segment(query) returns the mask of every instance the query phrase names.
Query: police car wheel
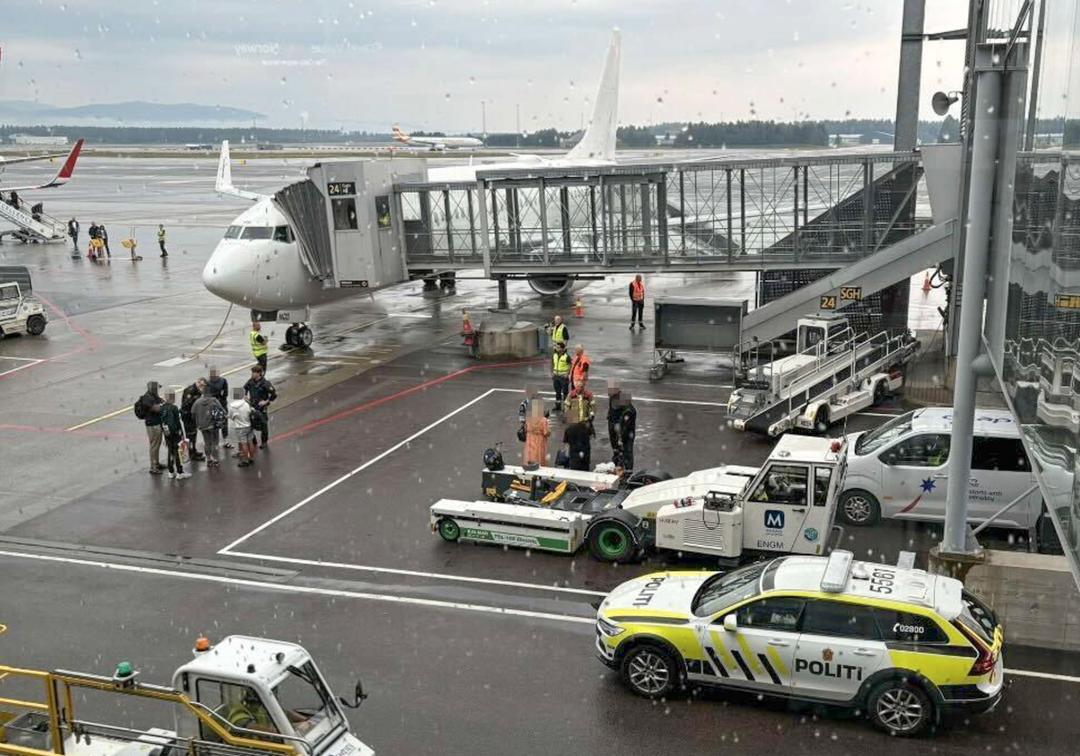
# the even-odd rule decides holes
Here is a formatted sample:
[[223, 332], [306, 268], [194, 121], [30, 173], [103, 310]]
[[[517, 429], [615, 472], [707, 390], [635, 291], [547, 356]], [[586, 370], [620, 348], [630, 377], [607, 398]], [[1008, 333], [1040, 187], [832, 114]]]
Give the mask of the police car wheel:
[[909, 737], [921, 734], [930, 724], [933, 718], [933, 708], [930, 699], [922, 689], [903, 680], [893, 680], [881, 684], [873, 690], [868, 698], [868, 712], [873, 724], [891, 735]]
[[35, 314], [28, 318], [26, 326], [28, 333], [35, 336], [42, 334], [45, 330], [46, 324], [45, 318], [41, 315]]
[[456, 542], [459, 538], [461, 533], [459, 524], [454, 520], [449, 518], [443, 518], [438, 523], [437, 527], [440, 537], [447, 542]]
[[624, 525], [618, 522], [607, 522], [597, 525], [590, 533], [588, 539], [590, 552], [594, 558], [600, 561], [623, 564], [631, 561], [635, 552], [634, 542], [631, 534]]
[[623, 681], [634, 693], [647, 698], [661, 698], [670, 695], [680, 683], [680, 672], [677, 662], [669, 652], [658, 646], [649, 644], [635, 647], [625, 655], [620, 666], [620, 671]]
[[880, 506], [876, 498], [871, 494], [862, 490], [851, 490], [843, 493], [840, 498], [837, 515], [844, 524], [855, 526], [872, 526], [880, 520]]

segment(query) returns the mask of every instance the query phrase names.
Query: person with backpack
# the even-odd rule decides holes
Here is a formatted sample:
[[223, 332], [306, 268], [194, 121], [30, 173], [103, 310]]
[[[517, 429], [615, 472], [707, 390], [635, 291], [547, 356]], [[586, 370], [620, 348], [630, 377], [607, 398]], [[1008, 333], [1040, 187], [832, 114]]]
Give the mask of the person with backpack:
[[[227, 412], [217, 398], [203, 390], [202, 394], [195, 402], [192, 407], [192, 412], [197, 426], [203, 438], [206, 461], [209, 466], [216, 466], [220, 465], [218, 446], [219, 440], [219, 433], [228, 416]], [[206, 379], [199, 379], [204, 388], [206, 384]]]
[[203, 385], [200, 383], [204, 380], [200, 378], [183, 390], [181, 398], [180, 412], [185, 434], [189, 444], [190, 460], [195, 461], [203, 461], [206, 457], [197, 450], [198, 432], [198, 427], [192, 412], [193, 405], [202, 395]]
[[165, 397], [165, 401], [160, 410], [162, 432], [166, 447], [168, 478], [173, 479], [183, 479], [190, 478], [192, 474], [184, 472], [180, 450], [180, 445], [185, 436], [179, 410], [175, 403], [176, 396], [174, 391], [167, 391]]
[[269, 406], [277, 397], [276, 391], [272, 384], [265, 377], [264, 369], [257, 364], [251, 370], [251, 378], [244, 384], [244, 390], [253, 409], [251, 420], [253, 430], [257, 428], [260, 432], [261, 438], [260, 448], [265, 449], [268, 443], [269, 429]]
[[[212, 366], [209, 370], [209, 377], [207, 384], [206, 392], [210, 395], [217, 399], [222, 406], [228, 408], [230, 404], [229, 389], [228, 382], [226, 378], [220, 375], [218, 368]], [[232, 444], [228, 441], [229, 433], [228, 423], [227, 421], [221, 430], [221, 435], [223, 442], [223, 448], [228, 449], [232, 449]]]
[[162, 423], [161, 410], [163, 403], [159, 395], [159, 384], [155, 381], [148, 381], [146, 392], [135, 402], [133, 410], [136, 417], [144, 422], [148, 436], [150, 468], [149, 473], [153, 475], [161, 475], [163, 471], [160, 462], [160, 449], [162, 441]]

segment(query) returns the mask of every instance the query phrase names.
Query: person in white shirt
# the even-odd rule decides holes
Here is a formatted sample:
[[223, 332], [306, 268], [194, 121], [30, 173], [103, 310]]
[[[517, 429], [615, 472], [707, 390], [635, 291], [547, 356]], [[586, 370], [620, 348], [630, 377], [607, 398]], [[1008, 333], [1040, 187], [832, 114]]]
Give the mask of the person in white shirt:
[[237, 432], [237, 446], [240, 459], [238, 466], [243, 467], [251, 466], [253, 462], [254, 450], [254, 435], [251, 425], [251, 406], [244, 394], [243, 389], [237, 388], [233, 390], [233, 399], [229, 404], [229, 418], [230, 422]]

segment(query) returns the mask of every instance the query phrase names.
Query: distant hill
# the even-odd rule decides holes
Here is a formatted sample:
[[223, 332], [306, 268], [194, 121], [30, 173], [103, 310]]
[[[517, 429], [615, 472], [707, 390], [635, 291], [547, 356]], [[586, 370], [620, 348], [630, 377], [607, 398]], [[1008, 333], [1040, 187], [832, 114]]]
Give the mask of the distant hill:
[[191, 103], [154, 103], [143, 101], [134, 101], [115, 103], [99, 103], [67, 107], [60, 107], [50, 104], [25, 101], [0, 101], [0, 123], [53, 125], [91, 123], [130, 124], [170, 124], [249, 123], [254, 119], [266, 118], [264, 114], [244, 109], [215, 105], [206, 105]]

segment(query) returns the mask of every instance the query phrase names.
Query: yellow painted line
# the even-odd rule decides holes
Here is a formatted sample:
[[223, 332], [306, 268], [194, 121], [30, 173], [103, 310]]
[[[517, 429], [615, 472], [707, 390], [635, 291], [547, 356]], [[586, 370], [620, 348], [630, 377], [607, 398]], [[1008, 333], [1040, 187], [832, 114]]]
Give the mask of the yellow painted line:
[[125, 412], [132, 410], [130, 405], [106, 414], [65, 429], [67, 431], [73, 431], [78, 430], [107, 419], [115, 417]]

